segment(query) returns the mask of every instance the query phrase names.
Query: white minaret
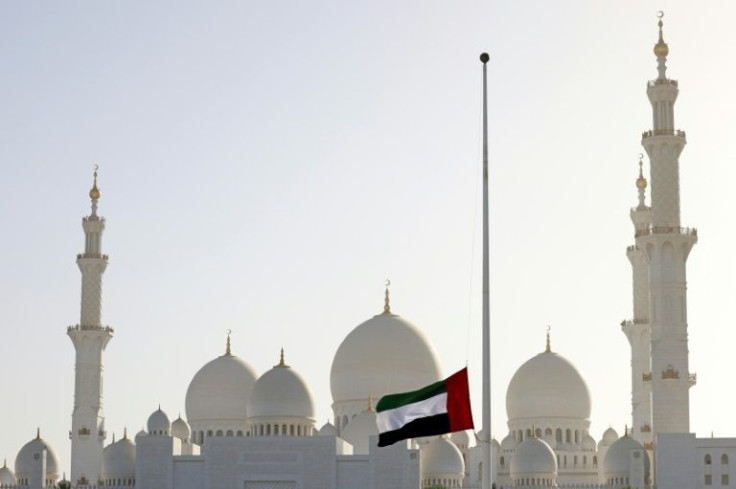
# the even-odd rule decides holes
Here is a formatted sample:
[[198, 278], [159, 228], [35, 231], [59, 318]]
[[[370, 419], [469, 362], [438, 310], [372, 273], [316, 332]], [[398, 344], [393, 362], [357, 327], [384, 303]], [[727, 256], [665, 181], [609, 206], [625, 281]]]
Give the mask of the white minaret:
[[660, 18], [659, 25], [659, 39], [654, 49], [658, 64], [658, 78], [648, 83], [647, 94], [653, 109], [653, 129], [642, 134], [642, 144], [650, 158], [651, 174], [651, 224], [636, 231], [636, 246], [646, 254], [649, 271], [649, 320], [651, 339], [651, 378], [652, 428], [656, 438], [656, 433], [689, 433], [689, 389], [695, 382], [695, 376], [689, 373], [687, 332], [686, 263], [691, 248], [697, 241], [696, 229], [680, 227], [679, 156], [686, 143], [685, 133], [674, 128], [674, 104], [678, 94], [678, 83], [665, 77], [668, 48], [662, 37], [662, 22]]
[[82, 274], [81, 313], [80, 324], [68, 327], [67, 332], [73, 343], [76, 351], [74, 404], [70, 437], [72, 444], [71, 483], [76, 486], [96, 486], [101, 478], [103, 445], [105, 437], [104, 416], [102, 397], [102, 354], [113, 335], [113, 328], [101, 325], [102, 285], [102, 276], [107, 266], [109, 256], [102, 254], [101, 240], [105, 225], [105, 220], [97, 215], [97, 205], [100, 195], [97, 185], [97, 167], [95, 167], [94, 184], [89, 193], [92, 203], [90, 216], [83, 218], [83, 227], [85, 234], [85, 251], [77, 256], [77, 264]]
[[[622, 322], [622, 330], [626, 335], [631, 346], [632, 402], [632, 417], [633, 423], [632, 436], [646, 447], [652, 448], [651, 373], [651, 333], [649, 321], [649, 265], [648, 258], [644, 250], [635, 245], [627, 247], [627, 256], [632, 266], [633, 298], [633, 319]], [[639, 200], [637, 207], [631, 208], [630, 215], [636, 234], [647, 231], [651, 225], [651, 208], [645, 205], [645, 193], [647, 182], [643, 175], [642, 162], [640, 158], [639, 165], [639, 176], [636, 182]]]

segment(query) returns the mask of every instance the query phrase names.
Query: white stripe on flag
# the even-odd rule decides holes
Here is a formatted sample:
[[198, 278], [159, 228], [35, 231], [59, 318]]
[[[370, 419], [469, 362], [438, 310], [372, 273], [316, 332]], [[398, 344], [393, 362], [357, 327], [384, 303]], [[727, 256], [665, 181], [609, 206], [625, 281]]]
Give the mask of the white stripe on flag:
[[420, 401], [377, 413], [376, 421], [379, 433], [393, 431], [416, 419], [447, 413], [447, 393], [445, 392], [430, 398]]

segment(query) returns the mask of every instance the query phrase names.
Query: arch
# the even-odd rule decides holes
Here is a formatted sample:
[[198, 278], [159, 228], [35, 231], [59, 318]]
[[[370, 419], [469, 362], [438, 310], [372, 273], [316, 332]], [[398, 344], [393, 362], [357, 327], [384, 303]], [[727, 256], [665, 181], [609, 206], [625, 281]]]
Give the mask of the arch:
[[565, 443], [571, 443], [572, 435], [571, 429], [567, 428], [565, 433], [566, 437], [565, 441], [567, 442]]
[[555, 431], [555, 439], [557, 443], [561, 443], [562, 441], [562, 430], [561, 428], [557, 428]]
[[721, 464], [723, 465], [727, 465], [729, 462], [728, 455], [726, 454], [722, 454], [721, 459]]
[[712, 459], [710, 454], [706, 454], [704, 458], [704, 464], [707, 465], [711, 465], [712, 461]]
[[504, 456], [501, 456], [500, 459], [500, 463], [501, 467], [503, 467], [505, 463], [505, 459]]
[[222, 437], [223, 435], [223, 431], [221, 430], [217, 430], [216, 435], [218, 437]]
[[233, 431], [231, 430], [227, 430], [226, 435], [226, 436], [231, 437], [234, 435]]
[[553, 434], [552, 429], [550, 428], [546, 428], [545, 431], [545, 436], [548, 436]]
[[543, 437], [542, 436], [542, 432], [541, 428], [536, 428], [535, 431], [535, 436], [539, 438]]

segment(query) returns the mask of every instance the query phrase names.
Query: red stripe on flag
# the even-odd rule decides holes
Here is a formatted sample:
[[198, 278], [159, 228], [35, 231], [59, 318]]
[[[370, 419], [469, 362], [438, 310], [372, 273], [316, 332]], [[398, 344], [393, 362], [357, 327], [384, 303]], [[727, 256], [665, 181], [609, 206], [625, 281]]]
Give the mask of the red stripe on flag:
[[447, 397], [447, 408], [451, 432], [460, 431], [474, 428], [470, 402], [468, 382], [467, 368], [464, 368], [446, 379]]

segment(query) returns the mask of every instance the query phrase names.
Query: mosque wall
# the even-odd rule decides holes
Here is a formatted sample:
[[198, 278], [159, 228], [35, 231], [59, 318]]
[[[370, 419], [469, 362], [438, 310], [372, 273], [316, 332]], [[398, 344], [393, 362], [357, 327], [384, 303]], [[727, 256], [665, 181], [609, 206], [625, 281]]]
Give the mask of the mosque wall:
[[173, 438], [169, 436], [136, 436], [136, 464], [135, 469], [136, 489], [164, 489], [173, 487], [173, 459], [174, 447]]

